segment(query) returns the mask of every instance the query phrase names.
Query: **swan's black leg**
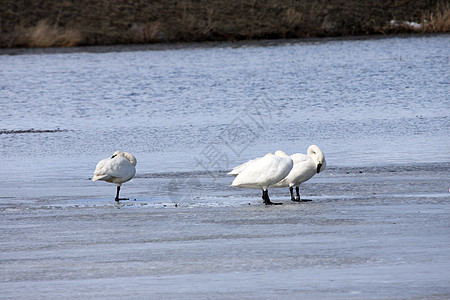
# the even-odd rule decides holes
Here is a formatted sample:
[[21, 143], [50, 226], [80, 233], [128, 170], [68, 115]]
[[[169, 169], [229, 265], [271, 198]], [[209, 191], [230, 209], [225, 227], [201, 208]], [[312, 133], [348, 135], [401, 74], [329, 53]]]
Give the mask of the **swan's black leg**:
[[296, 196], [295, 201], [299, 201], [298, 202], [302, 201], [300, 197], [299, 190], [299, 186], [296, 186]]
[[289, 187], [291, 197], [291, 201], [296, 201], [295, 197], [294, 196], [293, 189], [292, 185], [291, 187]]
[[296, 190], [296, 195], [297, 195], [294, 201], [297, 202], [308, 202], [313, 200], [302, 199], [304, 200], [301, 199], [299, 191], [299, 187], [297, 185]]
[[120, 186], [117, 186], [117, 191], [115, 199], [115, 201], [119, 201], [119, 198]]
[[290, 187], [291, 199], [292, 201], [297, 202], [301, 202], [304, 200], [301, 200], [299, 192], [299, 188], [297, 185], [296, 190], [296, 197], [294, 197], [293, 192], [293, 187]]
[[127, 198], [119, 198], [120, 187], [118, 184], [117, 189], [117, 191], [115, 199], [115, 201], [124, 200], [130, 200]]
[[282, 205], [282, 203], [277, 203], [271, 202], [269, 197], [268, 192], [267, 190], [263, 190], [263, 195], [262, 197], [264, 201], [265, 206], [266, 205]]

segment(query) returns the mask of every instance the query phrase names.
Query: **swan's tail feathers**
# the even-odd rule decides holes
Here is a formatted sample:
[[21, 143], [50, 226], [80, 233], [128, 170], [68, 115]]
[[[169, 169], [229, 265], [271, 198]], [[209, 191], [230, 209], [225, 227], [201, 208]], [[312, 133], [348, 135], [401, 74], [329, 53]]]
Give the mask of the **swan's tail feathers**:
[[261, 158], [257, 158], [248, 161], [242, 164], [237, 166], [231, 170], [231, 171], [227, 173], [229, 175], [236, 176], [240, 174], [243, 170], [253, 162], [254, 162]]
[[243, 164], [238, 166], [234, 168], [229, 172], [228, 171], [227, 175], [231, 175], [236, 177], [246, 166], [247, 164], [245, 163]]
[[242, 188], [246, 186], [239, 185], [241, 184], [237, 185], [232, 185], [234, 184], [230, 185], [230, 187]]
[[233, 183], [229, 186], [231, 187], [242, 188], [259, 189], [261, 188], [257, 185], [251, 183], [247, 183], [237, 182], [235, 184], [234, 180]]
[[230, 187], [240, 187], [241, 184], [240, 183], [236, 183], [235, 180], [231, 183]]
[[95, 174], [93, 178], [92, 177], [92, 181], [103, 180], [104, 180], [109, 177], [108, 175], [104, 174]]

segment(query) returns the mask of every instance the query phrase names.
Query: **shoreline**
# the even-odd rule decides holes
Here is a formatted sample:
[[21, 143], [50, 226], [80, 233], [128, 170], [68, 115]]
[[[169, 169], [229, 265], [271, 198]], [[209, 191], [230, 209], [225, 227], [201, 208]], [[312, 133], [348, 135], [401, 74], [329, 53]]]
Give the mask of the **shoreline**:
[[53, 54], [88, 53], [132, 52], [147, 51], [159, 51], [174, 50], [197, 49], [220, 48], [264, 47], [267, 47], [290, 44], [302, 44], [325, 43], [336, 41], [348, 41], [371, 40], [391, 39], [428, 38], [438, 36], [446, 35], [450, 36], [450, 33], [403, 33], [399, 34], [395, 34], [359, 35], [355, 35], [332, 37], [318, 37], [298, 38], [276, 39], [241, 40], [235, 41], [206, 41], [184, 42], [159, 43], [141, 44], [125, 44], [103, 45], [82, 45], [71, 47], [51, 47], [29, 48], [25, 47], [9, 48], [0, 48], [0, 56], [5, 55], [30, 55]]

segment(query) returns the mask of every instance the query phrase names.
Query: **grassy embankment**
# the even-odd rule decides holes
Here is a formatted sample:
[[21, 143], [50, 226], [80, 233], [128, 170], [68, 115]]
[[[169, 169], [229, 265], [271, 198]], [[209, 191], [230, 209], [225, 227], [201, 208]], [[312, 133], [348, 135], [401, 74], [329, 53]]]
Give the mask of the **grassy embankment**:
[[116, 0], [106, 1], [69, 0], [25, 1], [4, 0], [0, 8], [0, 47], [41, 47], [138, 43], [174, 42], [261, 39], [315, 37], [380, 34], [411, 33], [435, 33], [450, 32], [450, 8], [447, 1], [433, 0], [424, 1], [394, 0], [375, 0], [367, 1], [347, 0], [311, 1], [274, 0], [256, 1], [235, 0], [231, 1], [184, 0], [148, 1], [140, 0], [120, 1]]

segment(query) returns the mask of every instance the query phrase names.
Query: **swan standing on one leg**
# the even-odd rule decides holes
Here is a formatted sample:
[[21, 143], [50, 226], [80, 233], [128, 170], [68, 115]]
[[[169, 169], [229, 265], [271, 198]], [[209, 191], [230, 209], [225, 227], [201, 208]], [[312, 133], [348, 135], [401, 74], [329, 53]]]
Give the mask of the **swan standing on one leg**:
[[[306, 154], [297, 153], [290, 156], [294, 163], [293, 167], [289, 174], [283, 179], [279, 182], [270, 187], [289, 187], [292, 201], [300, 202], [303, 201], [309, 201], [307, 200], [301, 200], [299, 192], [299, 185], [313, 177], [317, 173], [324, 170], [326, 167], [326, 162], [325, 157], [323, 153], [318, 146], [314, 145], [309, 146]], [[296, 197], [294, 197], [293, 188], [294, 186], [296, 190]]]
[[101, 180], [108, 182], [117, 184], [117, 191], [115, 201], [124, 200], [129, 200], [126, 198], [119, 198], [119, 195], [121, 184], [130, 180], [134, 177], [136, 171], [135, 168], [137, 162], [135, 157], [130, 153], [119, 151], [115, 151], [111, 158], [104, 159], [99, 162], [96, 167], [92, 181]]
[[[277, 150], [274, 155], [270, 153], [264, 156], [247, 162], [235, 168], [229, 174], [233, 175], [238, 174], [232, 183], [230, 187], [237, 187], [258, 189], [262, 189], [263, 193], [262, 198], [265, 205], [272, 205], [283, 204], [271, 202], [268, 193], [268, 187], [278, 182], [287, 175], [288, 175], [293, 166], [293, 161], [287, 154], [280, 150]], [[235, 171], [238, 167], [240, 172]]]

